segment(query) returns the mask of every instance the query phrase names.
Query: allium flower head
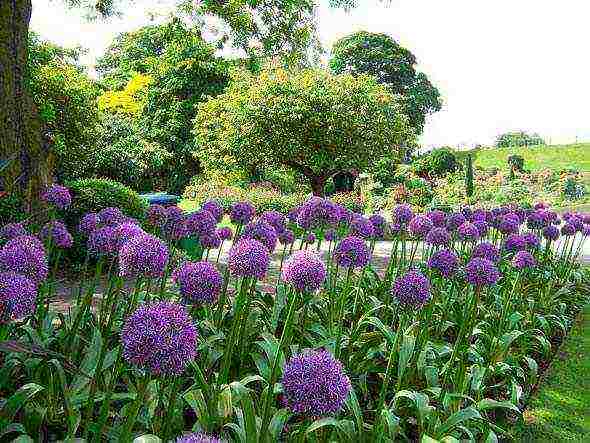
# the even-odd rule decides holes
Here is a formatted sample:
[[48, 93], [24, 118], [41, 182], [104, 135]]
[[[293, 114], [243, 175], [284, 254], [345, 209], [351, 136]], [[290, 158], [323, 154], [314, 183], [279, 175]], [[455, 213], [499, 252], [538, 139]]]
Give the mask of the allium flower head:
[[129, 240], [134, 237], [146, 234], [141, 227], [133, 223], [128, 222], [117, 225], [113, 229], [113, 233], [114, 239], [116, 246], [117, 251]]
[[311, 292], [315, 291], [321, 287], [326, 277], [326, 266], [317, 253], [305, 250], [300, 250], [292, 254], [285, 262], [282, 272], [282, 277], [284, 281], [292, 284], [295, 289], [301, 292]]
[[393, 210], [392, 216], [393, 218], [393, 222], [402, 225], [407, 225], [413, 217], [414, 215], [413, 211], [410, 205], [406, 204], [401, 204], [396, 206]]
[[509, 213], [504, 216], [500, 221], [497, 228], [502, 233], [506, 235], [509, 234], [516, 234], [519, 230], [520, 221], [518, 217], [514, 213]]
[[474, 258], [483, 258], [495, 263], [499, 262], [501, 258], [501, 254], [497, 247], [493, 244], [489, 242], [483, 242], [476, 245], [473, 250], [471, 257]]
[[287, 219], [292, 223], [296, 223], [300, 207], [296, 207], [289, 210], [289, 211], [287, 214]]
[[92, 231], [89, 236], [87, 244], [89, 252], [94, 256], [110, 256], [115, 254], [118, 250], [114, 227], [107, 225]]
[[317, 197], [313, 197], [300, 206], [297, 216], [297, 224], [302, 228], [307, 230], [317, 228], [328, 225], [329, 226], [333, 226], [339, 222], [337, 209], [335, 204], [329, 200]]
[[29, 235], [17, 237], [7, 242], [0, 251], [0, 272], [14, 272], [23, 275], [31, 280], [36, 284], [39, 284], [47, 278], [48, 272], [48, 264], [43, 245], [37, 238]]
[[288, 245], [292, 244], [295, 240], [295, 236], [292, 230], [287, 229], [278, 234], [278, 238], [279, 242], [283, 245]]
[[339, 266], [346, 268], [357, 268], [366, 266], [369, 262], [371, 258], [371, 253], [367, 245], [360, 237], [350, 236], [341, 240], [336, 246], [334, 252], [334, 259]]
[[432, 269], [437, 270], [442, 276], [446, 278], [450, 277], [454, 275], [458, 269], [459, 265], [459, 260], [456, 254], [452, 251], [448, 249], [442, 249], [437, 251], [432, 255], [428, 261], [428, 267]]
[[58, 220], [54, 220], [47, 223], [43, 226], [40, 232], [41, 238], [48, 242], [50, 241], [52, 245], [61, 249], [66, 249], [70, 248], [73, 244], [73, 239], [72, 235], [68, 232], [67, 228], [63, 222]]
[[203, 237], [211, 234], [215, 231], [216, 227], [216, 221], [209, 211], [204, 210], [200, 210], [190, 214], [186, 219], [186, 224], [188, 231], [190, 235], [194, 235], [199, 237]]
[[248, 223], [244, 228], [242, 235], [243, 238], [251, 238], [259, 241], [267, 247], [270, 252], [273, 252], [276, 247], [276, 245], [278, 238], [277, 233], [273, 227], [269, 224], [261, 220], [256, 220], [256, 221]]
[[425, 215], [433, 222], [434, 227], [443, 227], [446, 225], [446, 221], [447, 217], [446, 213], [440, 210], [433, 210], [429, 212]]
[[583, 237], [587, 237], [590, 236], [590, 224], [584, 224], [583, 228], [581, 232]]
[[119, 251], [119, 274], [123, 277], [138, 277], [157, 278], [163, 275], [169, 256], [168, 249], [165, 243], [155, 236], [148, 234], [143, 234], [132, 238], [125, 242]]
[[532, 230], [537, 230], [545, 228], [551, 222], [550, 217], [548, 211], [544, 210], [536, 210], [528, 215], [526, 223], [528, 228]]
[[430, 290], [430, 282], [423, 274], [416, 270], [412, 270], [397, 278], [394, 282], [391, 291], [393, 296], [403, 307], [412, 308], [418, 308], [423, 306], [431, 297]]
[[527, 250], [528, 249], [535, 249], [539, 247], [540, 245], [540, 240], [538, 236], [534, 233], [530, 232], [528, 232], [522, 235], [522, 236], [525, 242]]
[[108, 226], [114, 226], [120, 223], [126, 217], [119, 208], [113, 207], [107, 207], [98, 212], [98, 216], [100, 224]]
[[373, 227], [374, 234], [374, 238], [383, 238], [385, 234], [385, 230], [387, 223], [384, 217], [379, 214], [374, 214], [369, 217], [369, 221], [370, 221]]
[[478, 208], [473, 211], [470, 218], [469, 219], [473, 222], [480, 221], [487, 222], [487, 213], [484, 209]]
[[494, 285], [499, 280], [500, 274], [493, 262], [484, 258], [472, 258], [466, 266], [465, 269], [466, 280], [471, 284], [478, 287]]
[[233, 232], [231, 228], [229, 227], [224, 227], [216, 229], [217, 234], [222, 241], [229, 240], [233, 237]]
[[185, 436], [179, 437], [176, 441], [176, 443], [223, 443], [222, 440], [212, 436], [210, 436], [201, 432], [196, 432], [198, 433], [194, 433], [183, 435]]
[[337, 221], [338, 224], [343, 225], [347, 225], [351, 222], [353, 215], [352, 211], [345, 207], [339, 204], [334, 204], [335, 217]]
[[455, 212], [451, 214], [450, 214], [447, 218], [446, 226], [449, 231], [453, 231], [457, 230], [460, 226], [466, 222], [466, 219], [464, 215], [460, 212]]
[[324, 239], [331, 242], [336, 241], [338, 237], [338, 235], [335, 229], [331, 228], [332, 229], [328, 229], [324, 234]]
[[98, 228], [100, 224], [100, 220], [98, 214], [93, 212], [91, 212], [84, 215], [81, 219], [78, 228], [79, 232], [80, 232], [86, 236], [89, 236], [92, 232]]
[[0, 324], [12, 320], [17, 320], [33, 313], [36, 305], [36, 283], [23, 275], [12, 272], [0, 272]]
[[308, 244], [313, 244], [316, 240], [316, 235], [313, 233], [309, 233], [305, 238], [305, 242]]
[[228, 267], [231, 275], [238, 277], [254, 277], [258, 279], [264, 278], [270, 262], [270, 257], [268, 248], [259, 241], [251, 238], [242, 238], [236, 243], [231, 248], [228, 255]]
[[253, 205], [248, 202], [238, 202], [231, 206], [230, 214], [230, 218], [233, 223], [239, 224], [243, 225], [249, 223], [255, 215], [256, 211]]
[[54, 206], [59, 209], [65, 209], [71, 205], [71, 195], [67, 187], [55, 184], [47, 188], [41, 195], [41, 200], [45, 202]]
[[199, 262], [186, 262], [173, 272], [172, 279], [179, 287], [181, 295], [186, 303], [207, 304], [211, 304], [217, 300], [220, 291], [223, 284], [223, 278], [215, 266], [209, 262], [201, 261]]
[[7, 241], [20, 236], [29, 235], [23, 223], [9, 223], [5, 225], [0, 229], [0, 240], [3, 240]]
[[425, 242], [434, 246], [445, 246], [449, 244], [451, 240], [451, 237], [448, 231], [445, 228], [442, 227], [438, 228], [434, 228], [427, 233], [425, 240]]
[[479, 237], [479, 231], [476, 226], [472, 223], [466, 221], [457, 228], [457, 234], [461, 240], [470, 241], [476, 241]]
[[510, 234], [504, 239], [503, 246], [504, 250], [511, 252], [515, 252], [526, 249], [527, 244], [523, 236], [516, 234]]
[[285, 400], [288, 409], [294, 413], [303, 415], [311, 418], [324, 416], [338, 413], [342, 409], [351, 389], [351, 383], [343, 368], [342, 364], [338, 361], [325, 349], [311, 350], [295, 355], [289, 360], [284, 368], [281, 382], [284, 390]]
[[576, 226], [570, 223], [571, 222], [567, 222], [562, 226], [561, 230], [561, 234], [564, 236], [574, 236], [576, 232]]
[[286, 229], [286, 219], [284, 215], [277, 211], [266, 211], [261, 215], [259, 219], [267, 223], [273, 227], [278, 234]]
[[366, 218], [359, 214], [354, 216], [351, 222], [350, 226], [351, 234], [365, 239], [369, 239], [373, 237], [375, 233], [373, 225], [370, 220]]
[[165, 237], [171, 240], [180, 240], [189, 236], [189, 231], [186, 217], [183, 210], [176, 206], [171, 206], [166, 208], [166, 222], [163, 228], [163, 232]]
[[473, 220], [473, 225], [475, 226], [478, 231], [479, 236], [480, 238], [486, 236], [488, 232], [489, 228], [488, 224], [486, 221], [477, 219], [479, 220]]
[[140, 306], [125, 322], [121, 332], [121, 339], [124, 357], [127, 362], [154, 375], [180, 375], [197, 354], [197, 329], [186, 310], [181, 305], [165, 301]]
[[202, 206], [202, 210], [208, 211], [213, 217], [218, 224], [223, 219], [224, 211], [223, 206], [219, 202], [215, 200], [207, 200]]
[[149, 225], [158, 228], [162, 228], [166, 225], [168, 212], [164, 206], [157, 204], [152, 204], [149, 208], [147, 214], [147, 221]]
[[413, 236], [418, 238], [422, 238], [426, 235], [433, 229], [434, 225], [430, 217], [418, 215], [411, 219], [408, 227], [409, 231]]
[[530, 252], [526, 251], [518, 251], [515, 255], [512, 261], [513, 266], [518, 269], [533, 268], [536, 266], [536, 261], [534, 257]]
[[199, 238], [201, 245], [204, 249], [216, 249], [222, 246], [222, 240], [217, 231], [215, 231]]
[[546, 240], [553, 241], [557, 240], [559, 237], [560, 233], [559, 229], [555, 226], [554, 225], [550, 225], [543, 229], [543, 236]]

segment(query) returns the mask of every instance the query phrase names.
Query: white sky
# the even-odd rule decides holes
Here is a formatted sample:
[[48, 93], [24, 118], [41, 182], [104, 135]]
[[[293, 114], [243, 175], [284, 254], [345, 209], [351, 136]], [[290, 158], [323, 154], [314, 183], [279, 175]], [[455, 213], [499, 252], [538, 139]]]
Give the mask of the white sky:
[[[349, 12], [327, 8], [324, 0], [319, 13], [319, 36], [327, 49], [337, 39], [349, 33], [360, 30], [388, 33], [417, 56], [419, 65], [441, 92], [445, 103], [443, 109], [429, 119], [421, 141], [426, 145], [490, 143], [497, 134], [506, 130], [523, 129], [538, 132], [554, 143], [568, 143], [590, 139], [590, 56], [588, 50], [590, 43], [590, 2], [586, 0], [393, 0], [382, 2], [375, 0], [358, 0], [363, 5]], [[80, 45], [89, 51], [82, 61], [90, 67], [117, 33], [135, 29], [149, 22], [147, 11], [168, 12], [173, 0], [141, 0], [127, 10], [124, 17], [103, 22], [87, 23], [79, 12], [63, 7], [59, 0], [33, 0], [32, 28], [46, 38], [66, 46]]]

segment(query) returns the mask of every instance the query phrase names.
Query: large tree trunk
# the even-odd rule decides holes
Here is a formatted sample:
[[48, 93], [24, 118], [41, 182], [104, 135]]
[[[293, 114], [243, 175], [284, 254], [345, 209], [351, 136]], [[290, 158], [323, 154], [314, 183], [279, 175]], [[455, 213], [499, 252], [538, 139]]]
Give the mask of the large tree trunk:
[[322, 176], [308, 176], [311, 186], [314, 197], [315, 196], [323, 197], [324, 195], [324, 187], [326, 183], [327, 179], [326, 177]]
[[51, 179], [49, 156], [50, 141], [42, 136], [42, 126], [32, 98], [25, 87], [25, 76], [27, 67], [28, 45], [28, 31], [32, 7], [31, 0], [0, 0], [0, 189], [23, 196], [29, 208], [36, 205], [41, 187], [46, 185]]

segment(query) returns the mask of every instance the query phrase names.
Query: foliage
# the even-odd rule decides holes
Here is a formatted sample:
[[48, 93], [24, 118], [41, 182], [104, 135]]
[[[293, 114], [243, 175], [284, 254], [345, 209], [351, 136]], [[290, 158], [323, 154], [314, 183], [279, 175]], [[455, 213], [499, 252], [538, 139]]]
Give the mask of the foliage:
[[583, 183], [578, 182], [572, 177], [568, 177], [565, 182], [563, 189], [564, 196], [571, 200], [578, 200], [582, 198], [586, 195], [586, 188]]
[[22, 209], [22, 203], [21, 199], [17, 196], [13, 194], [8, 194], [0, 191], [0, 226], [10, 223], [22, 221], [25, 217], [25, 214]]
[[148, 86], [154, 82], [152, 76], [141, 74], [134, 74], [122, 91], [105, 91], [102, 95], [98, 97], [98, 109], [101, 111], [107, 111], [113, 113], [119, 113], [134, 116], [140, 114], [145, 103], [145, 97]]
[[509, 166], [511, 170], [518, 172], [525, 172], [524, 167], [524, 159], [522, 156], [514, 154], [509, 156], [507, 161]]
[[404, 113], [409, 117], [409, 121], [416, 133], [422, 133], [426, 116], [441, 109], [442, 105], [439, 91], [433, 86], [424, 73], [415, 70], [416, 58], [410, 51], [397, 43], [394, 39], [387, 35], [361, 31], [347, 36], [336, 42], [332, 49], [332, 56], [329, 63], [332, 71], [337, 74], [346, 73], [354, 75], [367, 74], [375, 77], [378, 83], [383, 84], [394, 94], [399, 94], [402, 100]]
[[442, 177], [449, 173], [452, 173], [460, 169], [460, 165], [452, 149], [444, 147], [436, 149], [418, 157], [412, 163], [412, 167], [415, 173], [423, 177]]
[[495, 146], [498, 147], [510, 147], [529, 146], [544, 145], [546, 144], [543, 138], [539, 134], [535, 133], [528, 134], [524, 131], [515, 131], [498, 135], [496, 139]]
[[257, 165], [281, 164], [289, 167], [307, 177], [315, 194], [321, 194], [327, 179], [339, 171], [365, 168], [388, 151], [393, 155], [399, 155], [408, 141], [413, 139], [412, 131], [408, 128], [406, 117], [400, 112], [394, 97], [368, 77], [336, 76], [317, 70], [307, 70], [291, 73], [282, 70], [266, 71], [256, 77], [245, 74], [235, 79], [224, 94], [201, 105], [195, 123], [196, 142], [199, 147], [197, 155], [206, 170], [248, 168]]
[[465, 191], [468, 198], [472, 197], [474, 193], [474, 175], [472, 157], [471, 155], [468, 155], [466, 160], [465, 177]]
[[361, 197], [358, 192], [353, 191], [351, 192], [343, 192], [337, 193], [330, 195], [329, 199], [335, 203], [339, 204], [345, 207], [354, 212], [361, 213], [361, 214], [365, 212], [366, 207], [365, 203]]

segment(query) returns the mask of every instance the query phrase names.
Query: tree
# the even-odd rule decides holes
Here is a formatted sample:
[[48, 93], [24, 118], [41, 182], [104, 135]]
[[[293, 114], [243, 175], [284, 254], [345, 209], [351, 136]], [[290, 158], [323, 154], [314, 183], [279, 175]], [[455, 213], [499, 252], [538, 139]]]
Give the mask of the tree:
[[387, 152], [394, 152], [399, 158], [407, 144], [412, 143], [414, 135], [394, 96], [368, 76], [333, 75], [320, 70], [306, 70], [290, 73], [280, 69], [262, 73], [256, 77], [245, 74], [235, 79], [224, 93], [200, 106], [195, 123], [196, 142], [199, 147], [197, 155], [206, 169], [248, 168], [254, 165], [282, 164], [299, 172], [309, 180], [314, 194], [322, 195], [325, 182], [336, 173], [354, 168], [362, 170]]
[[334, 44], [329, 65], [333, 73], [337, 74], [344, 73], [355, 75], [365, 74], [374, 76], [379, 84], [383, 84], [393, 93], [401, 96], [404, 111], [410, 119], [410, 123], [417, 133], [422, 132], [426, 116], [441, 109], [442, 105], [439, 90], [432, 85], [424, 73], [415, 70], [416, 57], [407, 49], [398, 44], [394, 39], [385, 34], [362, 32], [357, 32], [341, 39]]
[[497, 137], [495, 143], [496, 147], [508, 147], [529, 146], [544, 145], [545, 141], [539, 134], [535, 133], [530, 134], [524, 131], [515, 131], [501, 134]]

